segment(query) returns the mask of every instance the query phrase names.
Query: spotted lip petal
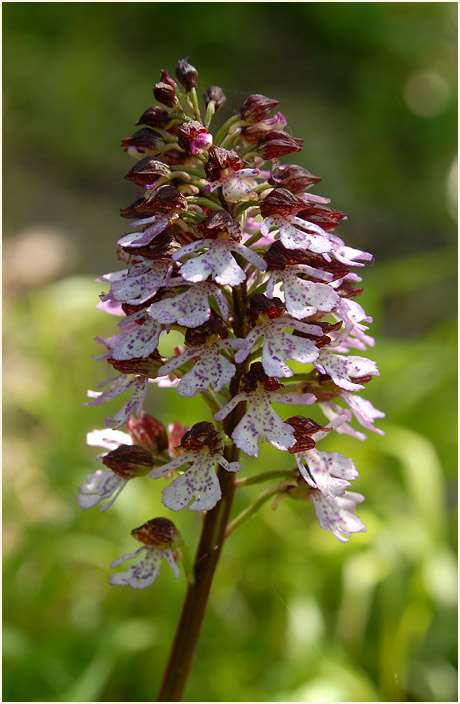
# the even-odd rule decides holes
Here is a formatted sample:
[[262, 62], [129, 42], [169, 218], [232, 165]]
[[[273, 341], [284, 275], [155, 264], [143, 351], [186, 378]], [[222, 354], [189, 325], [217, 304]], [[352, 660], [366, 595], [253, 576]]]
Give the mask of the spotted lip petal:
[[378, 371], [375, 362], [359, 356], [345, 356], [331, 353], [328, 350], [322, 349], [317, 360], [313, 363], [322, 374], [328, 374], [336, 385], [348, 391], [359, 390], [365, 388], [362, 384], [352, 382], [351, 378], [358, 378], [369, 374], [374, 375], [378, 375]]
[[319, 491], [312, 491], [311, 498], [320, 525], [323, 530], [330, 530], [336, 538], [342, 542], [347, 542], [352, 533], [361, 532], [366, 532], [366, 528], [360, 519], [352, 513], [358, 503], [365, 499], [362, 495], [352, 492], [346, 492], [342, 497], [326, 497]]
[[179, 577], [179, 571], [170, 550], [155, 548], [157, 547], [143, 546], [133, 553], [127, 554], [116, 560], [111, 563], [111, 567], [114, 568], [126, 561], [135, 558], [143, 551], [145, 551], [144, 557], [136, 563], [131, 565], [127, 572], [121, 572], [112, 575], [108, 584], [115, 585], [125, 585], [130, 586], [135, 589], [143, 589], [153, 584], [159, 574], [162, 559], [166, 559], [172, 570], [176, 579]]
[[155, 302], [148, 308], [146, 312], [159, 322], [168, 325], [176, 322], [180, 325], [193, 328], [198, 327], [206, 322], [209, 318], [211, 314], [211, 307], [208, 298], [213, 295], [218, 305], [222, 316], [226, 321], [229, 313], [228, 306], [223, 295], [220, 291], [217, 285], [206, 282], [201, 282], [196, 284], [186, 291], [174, 297]]
[[319, 451], [314, 448], [305, 452], [295, 454], [297, 465], [302, 475], [310, 486], [319, 489], [324, 496], [339, 496], [344, 494], [346, 489], [350, 486], [350, 481], [358, 478], [358, 473], [355, 468], [353, 461], [340, 453]]
[[111, 506], [128, 481], [121, 478], [109, 470], [97, 470], [96, 472], [89, 474], [86, 481], [79, 488], [79, 494], [77, 498], [79, 507], [85, 509], [91, 508], [106, 499], [112, 499], [99, 510], [103, 511]]
[[163, 490], [162, 501], [165, 506], [174, 511], [179, 511], [188, 506], [191, 511], [205, 511], [210, 510], [217, 504], [221, 497], [220, 485], [214, 469], [216, 461], [228, 471], [239, 471], [242, 467], [237, 463], [229, 463], [220, 455], [211, 455], [206, 447], [202, 450], [190, 451], [186, 452], [165, 465], [151, 469], [149, 477], [157, 479], [182, 466], [191, 463], [190, 467]]

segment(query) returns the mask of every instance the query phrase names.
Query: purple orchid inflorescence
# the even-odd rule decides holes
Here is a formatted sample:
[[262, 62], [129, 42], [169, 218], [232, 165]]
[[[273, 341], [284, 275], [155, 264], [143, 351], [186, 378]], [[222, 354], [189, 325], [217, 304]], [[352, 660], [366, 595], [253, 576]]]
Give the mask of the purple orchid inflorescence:
[[[109, 450], [101, 458], [105, 468], [92, 472], [80, 487], [79, 506], [87, 509], [107, 499], [101, 510], [109, 508], [131, 479], [165, 479], [169, 484], [162, 490], [162, 503], [170, 510], [211, 511], [222, 498], [217, 467], [232, 473], [236, 486], [241, 468], [237, 451], [256, 458], [263, 440], [296, 459], [290, 479], [280, 485], [278, 494], [310, 500], [321, 526], [343, 541], [366, 528], [353, 511], [363, 496], [347, 490], [358, 475], [352, 460], [338, 453], [317, 450], [316, 443], [333, 431], [366, 438], [351, 425], [353, 418], [365, 429], [380, 433], [373, 422], [384, 415], [358, 394], [378, 371], [375, 363], [357, 354], [375, 343], [367, 333], [370, 319], [355, 299], [362, 291], [354, 285], [362, 280], [354, 270], [372, 259], [371, 254], [347, 246], [334, 231], [344, 214], [329, 207], [329, 199], [309, 192], [321, 180], [301, 166], [279, 164], [281, 156], [302, 151], [302, 140], [291, 136], [282, 112], [270, 116], [278, 101], [256, 93], [247, 97], [240, 109], [214, 135], [209, 128], [213, 115], [227, 102], [221, 88], [212, 85], [204, 94], [204, 118], [197, 97], [198, 71], [185, 59], [178, 63], [175, 82], [164, 70], [152, 93], [161, 106], [148, 107], [136, 124], [142, 127], [132, 136], [121, 141], [126, 152], [138, 161], [125, 177], [141, 189], [133, 203], [120, 213], [131, 221], [130, 230], [118, 238], [118, 256], [125, 268], [97, 279], [109, 286], [98, 307], [119, 317], [117, 334], [99, 341], [106, 351], [98, 357], [112, 365], [118, 374], [99, 385], [86, 405], [100, 405], [129, 392], [129, 398], [105, 422], [106, 429], [89, 432], [88, 443]], [[126, 572], [113, 575], [111, 583], [143, 588], [155, 580], [164, 557], [177, 575], [179, 535], [169, 519], [157, 518], [133, 532], [145, 547], [112, 563], [113, 567], [145, 550], [143, 561]], [[191, 398], [200, 393], [210, 408], [210, 416], [185, 429], [176, 422], [168, 429], [141, 409], [151, 385], [175, 389], [178, 395]], [[316, 409], [325, 426], [303, 415], [284, 420], [273, 407], [280, 404]], [[172, 357], [164, 357], [164, 342], [173, 330], [183, 335], [183, 344]]]

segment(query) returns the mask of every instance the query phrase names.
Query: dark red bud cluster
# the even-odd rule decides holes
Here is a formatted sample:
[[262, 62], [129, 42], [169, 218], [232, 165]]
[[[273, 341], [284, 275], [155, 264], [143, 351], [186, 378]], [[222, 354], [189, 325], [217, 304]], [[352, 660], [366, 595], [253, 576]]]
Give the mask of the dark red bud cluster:
[[274, 188], [262, 201], [260, 207], [261, 214], [264, 219], [272, 215], [277, 214], [284, 216], [292, 215], [297, 213], [305, 208], [305, 202], [296, 196], [288, 190], [284, 188]]
[[168, 447], [168, 440], [166, 428], [160, 421], [142, 411], [138, 419], [132, 416], [124, 426], [131, 437], [134, 445], [138, 445], [148, 451], [155, 456]]
[[158, 151], [164, 144], [163, 137], [158, 133], [148, 128], [142, 128], [136, 132], [130, 137], [122, 139], [121, 142], [126, 151], [129, 147], [133, 147], [141, 153], [145, 153], [147, 151]]
[[212, 317], [202, 325], [196, 328], [189, 328], [186, 330], [184, 343], [188, 347], [196, 346], [204, 344], [209, 336], [214, 335], [218, 335], [221, 339], [225, 339], [229, 337], [228, 325], [219, 317]]
[[[191, 143], [197, 138], [199, 134], [203, 134], [210, 135], [209, 131], [203, 126], [201, 122], [195, 121], [187, 121], [178, 126], [177, 130], [178, 144], [183, 150], [189, 153], [194, 153], [190, 148]], [[211, 142], [211, 135], [210, 140]]]
[[340, 297], [345, 298], [352, 300], [358, 296], [363, 292], [363, 288], [356, 288], [352, 282], [348, 281], [343, 281], [336, 291]]
[[137, 185], [144, 187], [155, 182], [159, 177], [169, 177], [171, 171], [167, 164], [153, 157], [145, 157], [136, 163], [124, 178], [133, 182]]
[[303, 139], [294, 138], [280, 130], [270, 130], [264, 134], [259, 141], [257, 149], [258, 153], [265, 159], [274, 159], [290, 153], [301, 151], [303, 143]]
[[173, 107], [177, 101], [176, 93], [177, 85], [173, 79], [171, 78], [166, 70], [161, 70], [161, 81], [155, 84], [153, 91], [154, 96], [157, 101], [169, 107]]
[[301, 416], [293, 416], [285, 422], [295, 429], [294, 436], [296, 440], [296, 444], [288, 450], [291, 454], [307, 451], [313, 449], [315, 445], [315, 442], [311, 436], [318, 431], [331, 432], [331, 428], [324, 428], [311, 418], [305, 418]]
[[197, 87], [198, 73], [195, 67], [189, 63], [189, 57], [179, 60], [176, 69], [176, 76], [181, 85], [185, 88], [186, 92], [190, 92], [192, 89]]
[[275, 319], [281, 316], [285, 313], [285, 304], [278, 298], [269, 299], [265, 294], [255, 294], [250, 299], [247, 314], [250, 325], [255, 325], [258, 319], [260, 314], [265, 314], [271, 319]]
[[214, 100], [215, 106], [215, 111], [221, 108], [226, 102], [226, 97], [222, 90], [219, 86], [212, 86], [203, 94], [203, 98], [206, 108], [207, 108], [210, 102]]
[[170, 115], [168, 111], [158, 106], [152, 106], [145, 110], [144, 112], [136, 123], [136, 125], [146, 125], [150, 127], [163, 128], [167, 125], [170, 120]]
[[[124, 374], [134, 374], [138, 376], [150, 378], [155, 378], [158, 376], [157, 371], [163, 362], [158, 352], [154, 351], [149, 357], [143, 358], [135, 358], [127, 360], [119, 360], [112, 358], [108, 358], [108, 362], [118, 371]], [[142, 306], [148, 306], [150, 301], [146, 301]], [[127, 315], [134, 311], [128, 311], [124, 309]], [[147, 320], [146, 316], [143, 320]]]
[[208, 154], [208, 160], [204, 166], [206, 175], [209, 180], [212, 181], [218, 180], [221, 176], [221, 171], [231, 168], [234, 171], [238, 171], [244, 167], [244, 162], [234, 150], [229, 150], [219, 147], [210, 147]]
[[126, 208], [120, 210], [121, 216], [127, 218], [147, 217], [159, 214], [165, 214], [177, 210], [184, 210], [187, 206], [187, 200], [174, 186], [167, 184], [160, 186], [151, 192], [144, 198], [138, 199]]
[[153, 466], [153, 461], [151, 453], [142, 447], [135, 445], [122, 445], [105, 455], [102, 459], [103, 464], [108, 467], [118, 476], [124, 479], [129, 479], [146, 474]]
[[298, 193], [302, 193], [313, 185], [320, 182], [321, 178], [315, 176], [301, 166], [293, 165], [285, 165], [272, 172], [272, 176], [269, 180], [270, 185], [279, 186], [295, 194]]
[[278, 105], [279, 101], [272, 99], [260, 94], [252, 94], [247, 97], [240, 108], [240, 113], [243, 120], [254, 123], [259, 122], [268, 116], [272, 109]]
[[165, 259], [170, 259], [173, 253], [179, 249], [181, 245], [179, 244], [171, 233], [166, 231], [156, 236], [150, 243], [150, 244], [143, 247], [130, 247], [124, 244], [123, 248], [125, 252], [134, 256], [140, 256], [146, 259], [154, 260]]
[[[317, 203], [304, 203], [304, 209], [298, 213], [298, 217], [302, 218], [323, 228], [325, 231], [330, 232], [334, 230], [337, 225], [339, 220], [346, 218], [345, 214], [341, 212]], [[308, 230], [308, 223], [306, 223], [304, 228]]]

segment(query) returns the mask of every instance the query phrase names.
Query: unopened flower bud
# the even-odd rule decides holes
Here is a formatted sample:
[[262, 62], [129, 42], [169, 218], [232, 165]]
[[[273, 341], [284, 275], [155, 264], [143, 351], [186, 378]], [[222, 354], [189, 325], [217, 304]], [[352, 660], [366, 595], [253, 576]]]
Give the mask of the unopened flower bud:
[[122, 445], [105, 455], [102, 459], [103, 464], [111, 469], [115, 474], [124, 479], [129, 479], [147, 474], [153, 468], [153, 461], [151, 453], [139, 446], [135, 445]]
[[295, 194], [303, 192], [313, 185], [320, 182], [321, 178], [315, 176], [301, 166], [295, 165], [283, 165], [280, 168], [273, 172], [269, 182], [271, 185], [280, 186]]
[[298, 198], [288, 190], [284, 188], [275, 188], [262, 200], [260, 208], [262, 217], [266, 218], [272, 215], [277, 214], [284, 216], [295, 214], [305, 208], [305, 202]]
[[240, 112], [243, 119], [250, 122], [258, 122], [266, 118], [273, 108], [279, 104], [279, 101], [272, 99], [260, 94], [252, 94], [246, 98], [241, 107]]
[[[309, 222], [318, 225], [328, 232], [333, 231], [337, 225], [339, 220], [346, 218], [345, 214], [340, 211], [315, 203], [305, 203], [305, 208], [297, 214], [300, 218], [304, 218]], [[308, 222], [306, 225], [306, 229], [308, 229]]]
[[186, 450], [181, 449], [180, 445], [184, 435], [190, 428], [186, 426], [184, 428], [179, 422], [174, 422], [168, 426], [169, 437], [168, 448], [168, 453], [171, 458], [175, 458], [183, 454]]
[[119, 210], [122, 217], [128, 218], [147, 217], [159, 214], [165, 214], [177, 210], [184, 210], [187, 206], [187, 202], [185, 197], [173, 186], [169, 184], [164, 184], [152, 191], [144, 198], [138, 199], [126, 208]]
[[164, 145], [163, 137], [158, 133], [148, 128], [142, 128], [130, 137], [121, 140], [121, 143], [130, 156], [139, 159], [146, 155], [155, 155]]
[[210, 102], [214, 100], [215, 106], [215, 111], [219, 110], [226, 102], [226, 97], [222, 90], [219, 86], [212, 86], [203, 94], [203, 98], [206, 108], [207, 108]]
[[146, 125], [150, 127], [164, 128], [170, 120], [170, 115], [168, 111], [163, 108], [159, 106], [151, 106], [143, 113], [135, 125]]
[[197, 86], [198, 73], [195, 67], [189, 63], [189, 57], [179, 60], [176, 69], [176, 75], [179, 81], [184, 87], [187, 92], [191, 91], [192, 88], [196, 88]]
[[154, 85], [153, 92], [154, 96], [157, 101], [169, 107], [173, 107], [177, 101], [176, 93], [177, 85], [173, 79], [171, 79], [167, 71], [163, 70], [161, 72], [162, 80]]
[[125, 425], [126, 429], [133, 440], [133, 444], [142, 447], [154, 456], [160, 454], [162, 450], [167, 449], [168, 445], [168, 439], [165, 426], [158, 420], [142, 411], [138, 419], [132, 416]]
[[138, 185], [144, 187], [148, 184], [153, 184], [159, 177], [169, 177], [171, 173], [170, 169], [167, 164], [152, 157], [145, 157], [135, 164], [125, 177], [126, 180], [132, 181]]
[[138, 376], [152, 378], [152, 379], [157, 378], [157, 371], [163, 362], [159, 354], [154, 352], [153, 354], [146, 358], [137, 358], [126, 360], [119, 360], [112, 358], [106, 360], [118, 371], [124, 374], [135, 374]]
[[278, 130], [270, 130], [262, 136], [259, 142], [257, 150], [260, 155], [265, 159], [273, 159], [294, 152], [301, 151], [303, 142], [303, 139], [294, 138], [282, 131]]
[[166, 549], [173, 549], [177, 547], [181, 539], [180, 533], [171, 520], [162, 517], [151, 519], [141, 526], [131, 531], [131, 535], [140, 542], [149, 546]]
[[206, 128], [198, 121], [183, 122], [177, 129], [178, 142], [179, 146], [187, 152], [193, 154], [199, 154], [208, 150], [213, 140], [212, 136]]
[[331, 428], [324, 428], [311, 418], [307, 418], [300, 416], [294, 416], [285, 421], [294, 428], [294, 436], [296, 440], [296, 444], [287, 451], [293, 454], [307, 451], [315, 447], [315, 440], [310, 436], [320, 431], [327, 432], [331, 432]]

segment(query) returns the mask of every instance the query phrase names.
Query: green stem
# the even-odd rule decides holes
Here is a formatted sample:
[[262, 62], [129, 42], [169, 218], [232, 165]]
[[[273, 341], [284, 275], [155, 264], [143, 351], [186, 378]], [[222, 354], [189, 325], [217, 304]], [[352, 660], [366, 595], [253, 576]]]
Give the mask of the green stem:
[[219, 146], [227, 132], [230, 127], [241, 119], [240, 114], [233, 116], [222, 125], [215, 138], [214, 143]]
[[251, 477], [247, 477], [236, 481], [236, 485], [238, 488], [243, 486], [247, 486], [264, 482], [265, 481], [280, 477], [291, 477], [296, 475], [295, 470], [275, 470], [273, 471], [265, 472]]
[[193, 109], [195, 116], [198, 121], [202, 122], [197, 96], [196, 89], [192, 87], [191, 92], [191, 97]]
[[234, 530], [251, 517], [258, 511], [263, 504], [276, 495], [283, 492], [285, 490], [277, 488], [268, 490], [261, 494], [257, 500], [253, 504], [243, 511], [232, 521], [228, 525], [225, 535], [226, 539]]

